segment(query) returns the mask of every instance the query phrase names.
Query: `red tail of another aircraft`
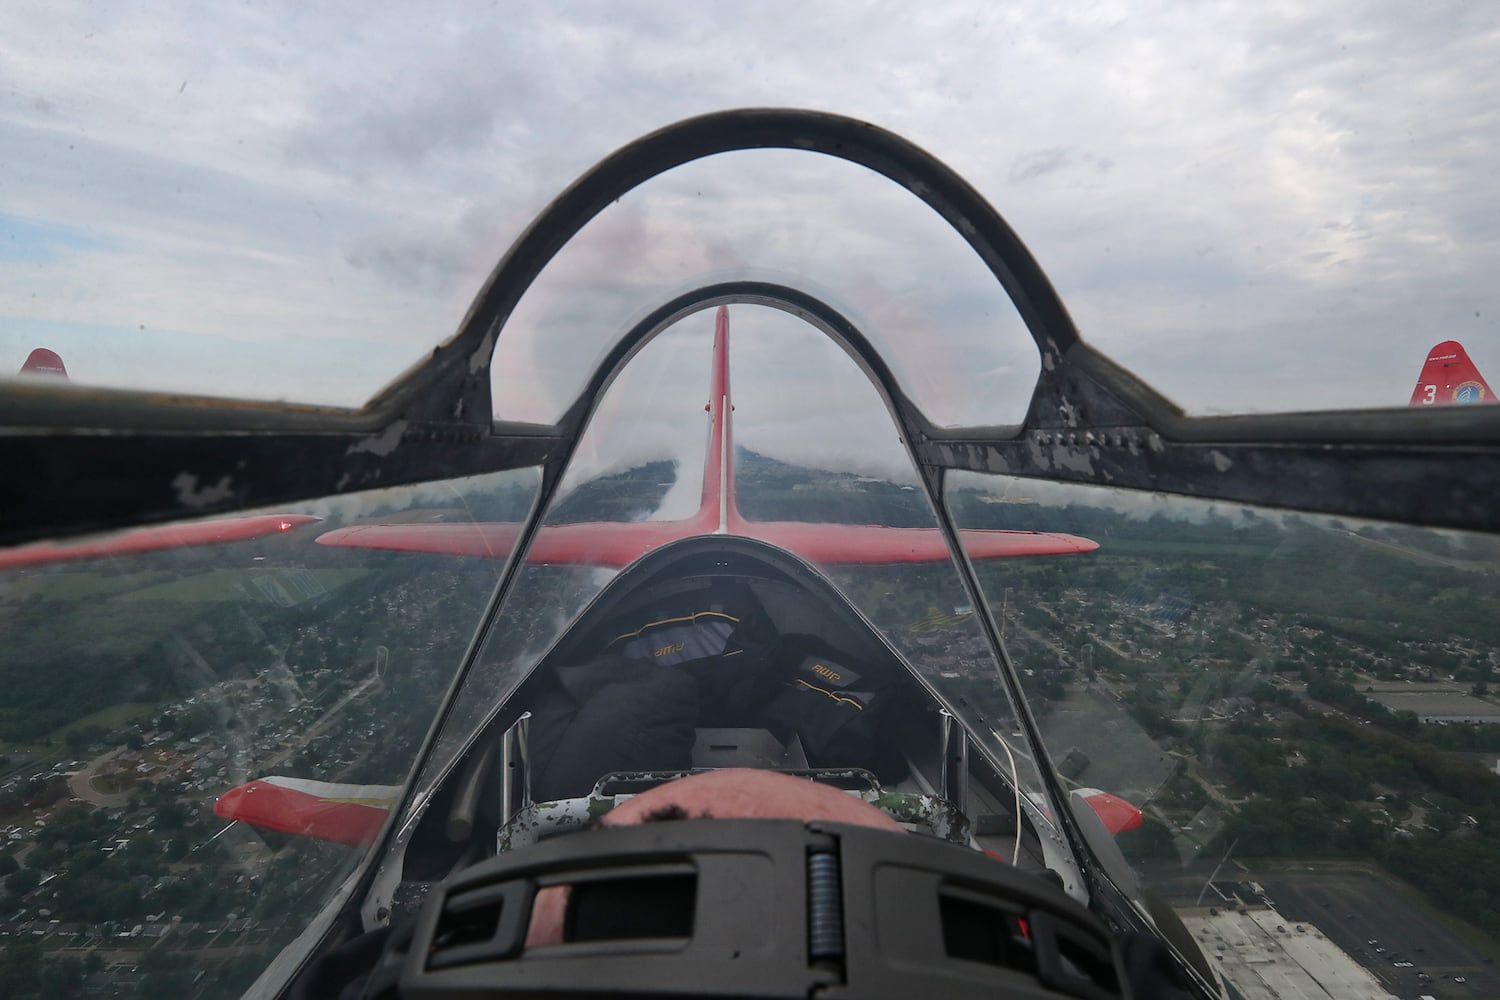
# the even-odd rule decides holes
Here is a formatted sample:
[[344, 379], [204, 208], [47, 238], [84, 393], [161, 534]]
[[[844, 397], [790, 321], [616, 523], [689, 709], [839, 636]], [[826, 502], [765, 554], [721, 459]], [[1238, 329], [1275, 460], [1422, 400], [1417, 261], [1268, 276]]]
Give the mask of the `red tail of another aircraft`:
[[1460, 343], [1450, 340], [1438, 344], [1431, 349], [1419, 376], [1408, 406], [1461, 405], [1496, 402], [1493, 392], [1484, 380]]
[[33, 350], [29, 355], [19, 371], [20, 375], [43, 375], [56, 376], [66, 379], [68, 376], [63, 361], [57, 353], [47, 348], [40, 347]]

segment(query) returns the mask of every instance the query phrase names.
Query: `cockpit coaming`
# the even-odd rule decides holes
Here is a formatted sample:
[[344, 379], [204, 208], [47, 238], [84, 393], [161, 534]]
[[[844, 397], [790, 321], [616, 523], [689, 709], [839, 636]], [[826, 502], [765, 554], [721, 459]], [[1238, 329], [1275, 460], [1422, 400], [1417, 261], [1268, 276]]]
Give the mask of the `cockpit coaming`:
[[[957, 745], [947, 703], [825, 578], [787, 552], [749, 539], [704, 535], [658, 550], [629, 569], [585, 611], [499, 709], [480, 745], [505, 743], [515, 774], [488, 785], [485, 799], [433, 802], [426, 826], [468, 831], [481, 814], [505, 850], [587, 824], [613, 806], [616, 795], [628, 795], [668, 778], [707, 768], [750, 767], [789, 771], [850, 788], [923, 832], [962, 843], [970, 843], [972, 815], [981, 845], [1010, 859], [1020, 855], [1014, 837], [1033, 801], [1015, 796], [1016, 776], [998, 772], [992, 763], [948, 767], [945, 758]], [[1027, 819], [1025, 846], [1037, 871], [1049, 867]], [[493, 749], [477, 759], [500, 758]], [[437, 838], [420, 828], [413, 836]]]

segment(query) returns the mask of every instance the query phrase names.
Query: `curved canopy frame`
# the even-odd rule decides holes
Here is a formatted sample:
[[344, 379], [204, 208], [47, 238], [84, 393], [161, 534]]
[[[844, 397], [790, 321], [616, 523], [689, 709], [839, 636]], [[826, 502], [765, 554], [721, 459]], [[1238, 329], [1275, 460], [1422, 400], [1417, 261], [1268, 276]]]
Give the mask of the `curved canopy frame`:
[[746, 109], [704, 115], [663, 128], [616, 151], [574, 182], [528, 227], [499, 262], [455, 335], [358, 411], [13, 382], [0, 389], [0, 461], [12, 474], [0, 488], [0, 544], [235, 510], [345, 492], [535, 465], [557, 471], [600, 384], [597, 378], [557, 425], [532, 425], [493, 421], [489, 369], [495, 341], [522, 295], [560, 249], [600, 211], [641, 183], [676, 166], [721, 152], [773, 148], [818, 152], [865, 166], [906, 188], [944, 218], [978, 255], [1009, 293], [1041, 352], [1042, 372], [1022, 426], [938, 429], [883, 376], [918, 461], [928, 469], [957, 468], [1481, 531], [1500, 531], [1500, 407], [1473, 407], [1194, 418], [1083, 341], [1040, 266], [999, 214], [962, 178], [918, 146], [873, 125], [837, 115], [800, 110]]

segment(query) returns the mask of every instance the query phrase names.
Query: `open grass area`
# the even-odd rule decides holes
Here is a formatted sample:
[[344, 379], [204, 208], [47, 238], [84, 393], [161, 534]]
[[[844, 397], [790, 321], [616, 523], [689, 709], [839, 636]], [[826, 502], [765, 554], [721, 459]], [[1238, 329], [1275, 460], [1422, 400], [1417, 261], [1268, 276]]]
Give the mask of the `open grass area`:
[[162, 571], [145, 571], [134, 573], [110, 573], [84, 571], [69, 568], [44, 575], [36, 574], [16, 586], [17, 596], [37, 598], [44, 601], [77, 601], [93, 598], [110, 598], [148, 588], [172, 580], [173, 574]]
[[1500, 955], [1500, 941], [1483, 930], [1440, 908], [1421, 890], [1376, 865], [1370, 865], [1367, 870], [1387, 886], [1405, 902], [1442, 924], [1454, 937], [1485, 955]]
[[1493, 560], [1485, 559], [1461, 559], [1423, 550], [1381, 539], [1370, 538], [1351, 532], [1348, 537], [1361, 545], [1391, 556], [1417, 563], [1456, 569], [1461, 571], [1482, 573], [1493, 572], [1498, 568]]
[[90, 726], [97, 726], [111, 731], [152, 718], [158, 713], [162, 706], [160, 702], [127, 702], [110, 706], [73, 721], [52, 731], [49, 736], [54, 745], [62, 745], [67, 735], [74, 730]]
[[1210, 557], [1248, 557], [1263, 558], [1269, 556], [1274, 550], [1274, 546], [1250, 543], [1180, 542], [1107, 538], [1100, 541], [1100, 554], [1111, 554], [1176, 555]]
[[67, 749], [66, 738], [71, 731], [90, 726], [97, 726], [112, 731], [154, 718], [164, 706], [164, 702], [126, 702], [110, 706], [69, 722], [50, 731], [44, 739], [36, 742], [12, 741], [0, 741], [0, 755], [8, 756], [18, 753], [39, 754], [49, 760], [55, 757], [69, 757], [72, 753]]
[[[274, 569], [244, 568], [214, 570], [184, 578], [162, 582], [120, 596], [119, 600], [134, 601], [150, 601], [163, 600], [197, 602], [219, 602], [249, 599], [270, 601], [252, 582], [257, 576], [276, 577], [280, 571]], [[364, 576], [370, 571], [363, 569], [320, 569], [306, 571], [328, 591], [333, 592]]]
[[[287, 571], [277, 567], [236, 567], [197, 572], [187, 575], [155, 570], [132, 573], [111, 573], [70, 569], [32, 577], [14, 586], [13, 596], [20, 598], [34, 597], [44, 601], [74, 602], [92, 599], [133, 601], [144, 600], [168, 600], [206, 602], [267, 598], [250, 583], [257, 576], [273, 577]], [[368, 570], [356, 568], [304, 570], [329, 591], [334, 591], [368, 574]]]

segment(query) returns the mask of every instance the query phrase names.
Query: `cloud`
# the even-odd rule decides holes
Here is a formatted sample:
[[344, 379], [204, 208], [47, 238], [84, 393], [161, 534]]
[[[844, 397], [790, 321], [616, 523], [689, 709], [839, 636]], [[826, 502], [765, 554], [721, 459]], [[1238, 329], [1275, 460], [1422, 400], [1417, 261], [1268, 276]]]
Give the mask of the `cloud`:
[[1016, 157], [1009, 172], [1009, 181], [1015, 183], [1073, 170], [1102, 173], [1111, 169], [1115, 163], [1111, 159], [1078, 152], [1064, 147], [1055, 147], [1024, 153]]
[[[37, 323], [130, 331], [134, 350], [157, 360], [116, 376], [125, 384], [291, 394], [303, 387], [239, 379], [235, 364], [189, 368], [150, 332], [173, 330], [229, 346], [316, 338], [331, 357], [367, 341], [412, 360], [450, 333], [501, 252], [554, 193], [610, 149], [676, 118], [722, 107], [777, 104], [833, 109], [895, 128], [947, 160], [1004, 213], [1047, 270], [1086, 335], [1191, 409], [1224, 411], [1399, 402], [1431, 341], [1461, 338], [1483, 370], [1500, 370], [1492, 276], [1500, 259], [1500, 126], [1489, 82], [1500, 54], [1500, 14], [1478, 4], [1420, 10], [1396, 3], [1305, 5], [1106, 3], [1078, 9], [1030, 3], [978, 10], [875, 3], [859, 11], [770, 3], [738, 8], [588, 2], [481, 11], [468, 4], [433, 4], [416, 11], [267, 4], [204, 13], [193, 8], [0, 11], [0, 144], [9, 151], [0, 214], [98, 238], [99, 246], [49, 242], [46, 258], [15, 261], [0, 277], [0, 358], [29, 344]], [[1015, 367], [1022, 345], [985, 346], [999, 310], [950, 241], [892, 211], [890, 198], [817, 168], [801, 186], [781, 167], [754, 198], [732, 190], [736, 175], [700, 169], [703, 197], [665, 187], [591, 245], [514, 342], [543, 375], [566, 366], [569, 339], [587, 362], [662, 292], [733, 272], [803, 277], [875, 326], [919, 331], [883, 341], [909, 382], [962, 422], [985, 412], [985, 401], [1027, 395], [1019, 383], [978, 390], [964, 372]], [[383, 382], [356, 365], [326, 375], [323, 397], [358, 401]], [[837, 184], [817, 198], [816, 176]]]
[[0, 262], [46, 263], [69, 251], [101, 249], [106, 245], [105, 241], [81, 228], [10, 216], [0, 215]]

